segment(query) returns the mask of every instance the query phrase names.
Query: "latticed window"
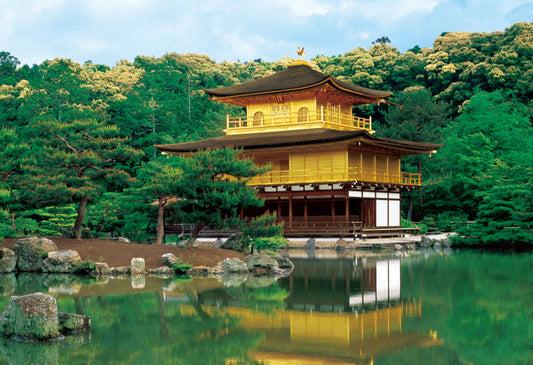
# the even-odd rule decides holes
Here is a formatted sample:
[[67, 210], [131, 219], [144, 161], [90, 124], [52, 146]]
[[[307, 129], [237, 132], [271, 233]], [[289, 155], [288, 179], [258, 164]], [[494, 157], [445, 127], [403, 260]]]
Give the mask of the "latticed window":
[[309, 110], [307, 107], [303, 107], [298, 110], [298, 121], [299, 123], [308, 122], [309, 120]]

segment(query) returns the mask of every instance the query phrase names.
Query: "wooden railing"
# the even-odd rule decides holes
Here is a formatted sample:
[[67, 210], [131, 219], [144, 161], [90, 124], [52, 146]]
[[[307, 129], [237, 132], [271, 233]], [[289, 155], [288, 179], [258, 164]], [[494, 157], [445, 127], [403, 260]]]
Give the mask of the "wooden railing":
[[242, 117], [231, 117], [227, 116], [227, 121], [226, 126], [228, 130], [233, 130], [240, 129], [244, 130], [253, 129], [264, 129], [271, 127], [303, 126], [320, 123], [325, 127], [340, 127], [346, 129], [350, 129], [357, 130], [361, 129], [372, 130], [372, 122], [371, 118], [363, 118], [341, 113], [337, 113], [325, 110], [315, 112], [310, 112], [306, 114], [291, 113], [272, 115], [265, 115], [260, 118], [256, 118], [244, 116]]
[[412, 173], [402, 172], [396, 173], [380, 169], [362, 169], [355, 167], [349, 168], [337, 168], [314, 170], [308, 170], [300, 169], [277, 171], [270, 171], [262, 175], [253, 178], [249, 180], [249, 185], [265, 185], [288, 184], [319, 183], [358, 181], [385, 183], [419, 186], [421, 185], [421, 175], [417, 173]]

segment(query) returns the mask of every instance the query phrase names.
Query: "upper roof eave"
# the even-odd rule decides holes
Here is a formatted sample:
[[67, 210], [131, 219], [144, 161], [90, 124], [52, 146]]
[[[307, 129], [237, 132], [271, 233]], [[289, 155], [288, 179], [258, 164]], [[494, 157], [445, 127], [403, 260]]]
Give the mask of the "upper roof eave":
[[393, 92], [375, 90], [363, 87], [340, 80], [313, 69], [309, 66], [305, 65], [295, 65], [269, 76], [259, 79], [226, 87], [207, 89], [203, 90], [214, 99], [222, 101], [235, 98], [291, 92], [309, 89], [328, 83], [338, 90], [354, 95], [361, 96], [377, 101], [391, 95]]

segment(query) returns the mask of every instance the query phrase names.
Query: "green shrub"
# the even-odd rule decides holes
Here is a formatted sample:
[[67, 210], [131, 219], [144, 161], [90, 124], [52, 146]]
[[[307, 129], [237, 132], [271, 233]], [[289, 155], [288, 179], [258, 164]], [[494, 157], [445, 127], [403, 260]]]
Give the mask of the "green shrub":
[[273, 236], [271, 237], [257, 237], [252, 239], [251, 243], [253, 247], [260, 250], [264, 250], [271, 249], [275, 251], [279, 248], [288, 244], [288, 241], [282, 236]]
[[90, 260], [85, 260], [87, 261], [82, 261], [75, 266], [73, 270], [73, 273], [78, 274], [85, 275], [90, 273], [95, 270], [96, 267], [94, 262]]
[[192, 269], [192, 265], [189, 264], [184, 262], [179, 258], [178, 257], [178, 262], [173, 265], [173, 268], [176, 274], [185, 274], [191, 267]]

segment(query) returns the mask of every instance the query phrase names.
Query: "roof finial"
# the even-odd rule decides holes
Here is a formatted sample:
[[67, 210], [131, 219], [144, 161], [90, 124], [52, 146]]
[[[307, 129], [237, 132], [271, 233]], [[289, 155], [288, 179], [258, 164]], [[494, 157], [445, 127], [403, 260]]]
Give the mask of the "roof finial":
[[301, 59], [301, 55], [302, 56], [306, 54], [304, 51], [304, 47], [302, 47], [298, 46], [297, 50], [298, 58], [297, 60], [293, 60], [289, 66], [291, 66], [304, 65], [309, 66], [309, 63], [306, 61]]

